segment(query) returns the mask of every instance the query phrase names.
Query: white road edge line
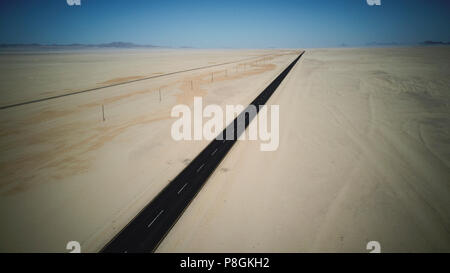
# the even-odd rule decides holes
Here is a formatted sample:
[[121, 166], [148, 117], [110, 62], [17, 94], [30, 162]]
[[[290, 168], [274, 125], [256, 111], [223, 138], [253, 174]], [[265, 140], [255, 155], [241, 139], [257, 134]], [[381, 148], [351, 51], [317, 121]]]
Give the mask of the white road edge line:
[[147, 227], [149, 228], [154, 222], [164, 211], [165, 210], [161, 210], [158, 214], [151, 222]]
[[179, 195], [182, 191], [187, 185], [189, 183], [185, 183], [183, 186], [177, 193]]

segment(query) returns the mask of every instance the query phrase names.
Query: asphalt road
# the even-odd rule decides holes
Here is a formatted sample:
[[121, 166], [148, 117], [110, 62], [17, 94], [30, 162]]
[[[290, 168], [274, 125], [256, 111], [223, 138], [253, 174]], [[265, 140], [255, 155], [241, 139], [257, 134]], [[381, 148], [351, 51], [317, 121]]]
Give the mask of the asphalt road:
[[[251, 121], [275, 91], [287, 75], [303, 54], [303, 52], [272, 82], [269, 84], [247, 108], [246, 111], [251, 107], [256, 106], [257, 112], [253, 114], [249, 114], [244, 111], [222, 132], [222, 136], [226, 136], [227, 131], [234, 134], [233, 140], [221, 140], [215, 139], [173, 180], [121, 231], [101, 250], [101, 252], [114, 253], [150, 252], [154, 251], [179, 218], [226, 155]], [[237, 121], [245, 118], [245, 128], [242, 126], [237, 126]]]

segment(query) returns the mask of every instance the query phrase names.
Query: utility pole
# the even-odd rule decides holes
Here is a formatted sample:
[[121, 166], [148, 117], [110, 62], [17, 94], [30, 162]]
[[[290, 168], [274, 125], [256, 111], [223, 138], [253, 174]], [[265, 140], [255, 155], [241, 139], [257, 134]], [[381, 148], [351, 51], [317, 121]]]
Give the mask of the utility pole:
[[102, 104], [102, 111], [103, 123], [105, 121], [105, 117], [104, 108], [104, 104]]

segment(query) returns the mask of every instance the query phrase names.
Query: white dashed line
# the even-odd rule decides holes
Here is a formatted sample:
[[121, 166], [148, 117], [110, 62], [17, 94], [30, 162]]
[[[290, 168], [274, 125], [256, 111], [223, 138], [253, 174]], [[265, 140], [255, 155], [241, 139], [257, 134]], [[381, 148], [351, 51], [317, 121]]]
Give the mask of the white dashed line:
[[202, 164], [197, 170], [196, 172], [198, 173], [203, 167], [205, 164]]
[[211, 156], [212, 156], [218, 151], [217, 147], [212, 154], [211, 152]]
[[181, 189], [176, 193], [179, 194], [180, 194], [185, 187], [186, 187], [188, 183], [185, 183]]
[[151, 222], [147, 227], [149, 228], [154, 222], [164, 211], [165, 210], [161, 210], [158, 214]]

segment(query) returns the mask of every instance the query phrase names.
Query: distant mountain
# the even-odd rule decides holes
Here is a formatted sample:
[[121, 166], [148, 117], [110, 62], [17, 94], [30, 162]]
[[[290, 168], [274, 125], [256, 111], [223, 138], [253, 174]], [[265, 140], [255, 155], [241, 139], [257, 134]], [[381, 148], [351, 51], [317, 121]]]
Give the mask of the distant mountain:
[[415, 46], [419, 45], [424, 46], [446, 45], [450, 45], [450, 42], [437, 41], [433, 41], [429, 40], [427, 41], [426, 41], [414, 44], [415, 43], [409, 44], [404, 44], [393, 42], [374, 42], [366, 43], [366, 46], [371, 47], [385, 47], [408, 46]]
[[450, 42], [437, 41], [433, 41], [430, 40], [426, 41], [425, 41], [420, 44], [424, 45], [450, 45]]
[[371, 43], [366, 43], [366, 46], [396, 46], [401, 45], [395, 42], [369, 42]]
[[0, 44], [0, 48], [41, 48], [45, 49], [58, 48], [76, 49], [89, 48], [164, 48], [160, 46], [150, 45], [140, 45], [132, 43], [126, 42], [110, 42], [112, 43], [92, 44], [83, 44], [79, 43], [67, 44], [40, 44], [36, 43], [24, 44]]
[[149, 45], [140, 45], [132, 43], [126, 42], [110, 42], [112, 43], [100, 44], [99, 43], [98, 47], [104, 47], [121, 48], [158, 48], [161, 46]]

